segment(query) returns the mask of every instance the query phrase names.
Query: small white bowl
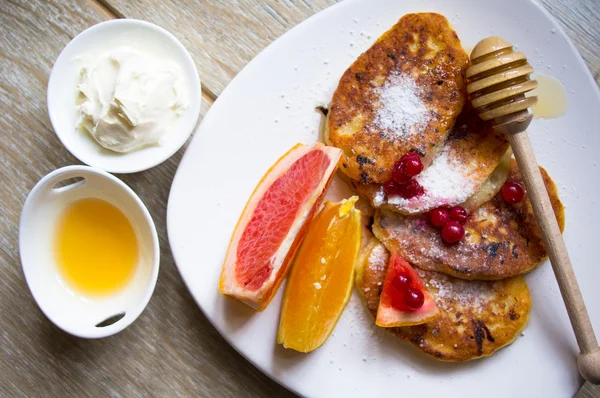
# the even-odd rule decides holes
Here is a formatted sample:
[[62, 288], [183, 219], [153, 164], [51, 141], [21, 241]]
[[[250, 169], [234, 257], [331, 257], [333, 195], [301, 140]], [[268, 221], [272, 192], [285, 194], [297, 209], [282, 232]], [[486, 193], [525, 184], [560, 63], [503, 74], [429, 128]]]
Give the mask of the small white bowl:
[[[201, 98], [201, 85], [196, 66], [191, 56], [179, 40], [166, 30], [148, 22], [129, 19], [117, 19], [95, 25], [80, 33], [62, 50], [55, 63], [50, 75], [47, 94], [48, 110], [51, 122], [57, 135], [65, 147], [81, 161], [91, 166], [115, 173], [132, 173], [145, 170], [160, 164], [180, 149], [192, 133], [200, 114]], [[101, 53], [122, 45], [129, 45], [153, 55], [169, 58], [180, 66], [189, 85], [189, 106], [177, 119], [168, 135], [161, 145], [147, 147], [128, 153], [121, 154], [106, 149], [99, 145], [92, 136], [76, 128], [77, 120], [76, 109], [77, 87], [81, 66], [76, 57], [91, 53]]]
[[[68, 166], [48, 174], [37, 183], [28, 196], [21, 214], [19, 236], [19, 245], [21, 261], [26, 280], [33, 296], [43, 313], [55, 324], [68, 333], [85, 338], [99, 338], [115, 334], [130, 325], [141, 313], [146, 306], [154, 290], [158, 276], [160, 255], [158, 238], [152, 218], [144, 204], [132, 190], [117, 178], [103, 171], [85, 166]], [[55, 260], [54, 241], [56, 225], [62, 210], [71, 202], [90, 197], [102, 199], [118, 207], [129, 219], [137, 236], [140, 250], [139, 261], [135, 275], [127, 287], [116, 293], [100, 297], [89, 297], [76, 293], [63, 281]]]

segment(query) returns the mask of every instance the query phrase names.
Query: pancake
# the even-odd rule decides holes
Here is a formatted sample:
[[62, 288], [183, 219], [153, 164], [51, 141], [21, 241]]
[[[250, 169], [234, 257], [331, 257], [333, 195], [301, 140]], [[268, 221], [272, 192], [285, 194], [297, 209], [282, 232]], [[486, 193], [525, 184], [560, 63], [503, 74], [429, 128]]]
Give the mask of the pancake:
[[[464, 361], [489, 356], [499, 349], [513, 342], [527, 324], [531, 303], [529, 290], [523, 276], [518, 276], [498, 281], [467, 281], [436, 272], [415, 269], [422, 279], [425, 286], [434, 299], [440, 311], [440, 315], [425, 324], [405, 327], [385, 328], [390, 332], [401, 339], [408, 341], [421, 351], [437, 359], [445, 361]], [[363, 297], [371, 314], [375, 318], [379, 302], [380, 288], [383, 283], [390, 254], [378, 240], [374, 238], [363, 251], [356, 272], [356, 287]]]
[[470, 214], [489, 201], [499, 192], [507, 179], [510, 171], [512, 153], [512, 149], [509, 148], [496, 168], [473, 195], [468, 198], [465, 202], [458, 204], [462, 207]]
[[362, 183], [382, 183], [390, 179], [392, 166], [402, 155], [412, 150], [420, 154], [425, 167], [429, 165], [440, 149], [465, 102], [466, 96], [464, 75], [468, 65], [468, 56], [462, 47], [457, 35], [443, 15], [432, 13], [406, 14], [350, 66], [342, 76], [330, 104], [325, 135], [326, 142], [345, 151], [341, 161], [341, 170], [351, 178]]
[[[373, 233], [390, 250], [395, 250], [409, 262], [422, 269], [441, 272], [465, 279], [500, 279], [526, 273], [546, 258], [547, 254], [543, 244], [541, 231], [536, 221], [531, 204], [527, 196], [519, 203], [512, 205], [506, 203], [499, 193], [472, 213], [464, 226], [465, 234], [464, 238], [456, 244], [450, 245], [444, 243], [439, 230], [433, 227], [427, 219], [427, 215], [413, 216], [405, 216], [386, 210], [378, 210], [374, 216]], [[564, 228], [564, 208], [559, 198], [555, 185], [545, 170], [540, 168], [561, 232]], [[512, 159], [507, 180], [519, 182], [524, 185], [515, 160]]]
[[465, 108], [458, 118], [439, 156], [433, 160], [432, 164], [415, 178], [424, 189], [424, 194], [410, 199], [405, 199], [398, 195], [387, 196], [381, 184], [374, 184], [364, 185], [357, 182], [353, 184], [357, 192], [369, 199], [373, 207], [386, 209], [405, 214], [419, 214], [441, 206], [455, 206], [463, 203], [478, 190], [500, 164], [505, 162], [499, 170], [506, 176], [510, 159], [509, 144], [504, 134], [495, 131], [489, 123], [481, 120], [476, 111], [471, 108]]

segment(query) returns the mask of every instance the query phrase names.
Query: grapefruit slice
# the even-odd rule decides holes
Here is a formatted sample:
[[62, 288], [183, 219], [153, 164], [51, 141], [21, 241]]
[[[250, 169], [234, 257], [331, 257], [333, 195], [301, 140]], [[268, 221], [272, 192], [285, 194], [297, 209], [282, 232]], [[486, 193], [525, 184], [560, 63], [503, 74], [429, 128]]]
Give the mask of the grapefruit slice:
[[312, 146], [297, 144], [279, 159], [267, 172], [258, 184], [247, 203], [233, 232], [222, 270], [219, 287], [221, 293], [238, 299], [256, 310], [261, 311], [267, 306], [277, 290], [284, 276], [309, 223], [324, 194], [338, 166], [341, 150], [318, 143]]
[[361, 245], [361, 212], [353, 207], [358, 198], [354, 196], [339, 203], [327, 202], [311, 224], [305, 239], [302, 243], [295, 260], [287, 282], [282, 308], [278, 337], [278, 343], [300, 352], [309, 352], [323, 345], [333, 330], [351, 295], [354, 267]]
[[[390, 327], [409, 326], [421, 324], [428, 322], [439, 314], [439, 310], [430, 294], [426, 290], [419, 276], [407, 261], [394, 252], [391, 256], [386, 273], [376, 317], [376, 325], [383, 327]], [[420, 308], [414, 310], [403, 304], [404, 297], [407, 293], [406, 290], [400, 290], [395, 286], [394, 279], [398, 278], [401, 273], [408, 274], [410, 281], [410, 289], [414, 289], [420, 291], [423, 295], [424, 299], [423, 304]]]

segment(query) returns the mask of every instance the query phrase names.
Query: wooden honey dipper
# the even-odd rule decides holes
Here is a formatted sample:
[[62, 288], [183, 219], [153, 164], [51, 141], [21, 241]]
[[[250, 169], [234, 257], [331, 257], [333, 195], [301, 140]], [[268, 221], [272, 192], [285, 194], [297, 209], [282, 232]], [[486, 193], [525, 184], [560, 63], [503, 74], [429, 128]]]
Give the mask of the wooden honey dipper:
[[495, 129], [507, 135], [521, 173], [523, 175], [530, 201], [542, 232], [543, 240], [549, 256], [580, 350], [577, 361], [580, 374], [588, 381], [594, 384], [600, 384], [600, 349], [581, 293], [549, 198], [526, 130], [533, 116], [527, 109], [537, 103], [537, 97], [524, 95], [537, 87], [537, 81], [528, 79], [534, 68], [527, 63], [525, 55], [520, 52], [514, 52], [511, 44], [499, 37], [489, 37], [479, 42], [474, 48], [471, 54], [471, 67], [466, 71], [467, 83], [467, 92], [472, 103], [482, 119], [491, 121]]

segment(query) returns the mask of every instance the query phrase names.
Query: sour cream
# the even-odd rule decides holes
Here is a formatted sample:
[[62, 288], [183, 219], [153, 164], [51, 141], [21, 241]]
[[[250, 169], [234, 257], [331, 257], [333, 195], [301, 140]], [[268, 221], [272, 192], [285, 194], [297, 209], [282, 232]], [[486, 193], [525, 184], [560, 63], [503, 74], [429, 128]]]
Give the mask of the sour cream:
[[146, 146], [160, 144], [162, 140], [167, 139], [174, 120], [180, 116], [188, 106], [188, 95], [181, 67], [167, 59], [159, 58], [141, 52], [133, 47], [123, 46], [99, 55], [85, 57], [77, 86], [78, 98], [76, 109], [78, 117], [77, 125], [79, 129], [90, 134], [101, 146], [116, 152], [129, 152]]

